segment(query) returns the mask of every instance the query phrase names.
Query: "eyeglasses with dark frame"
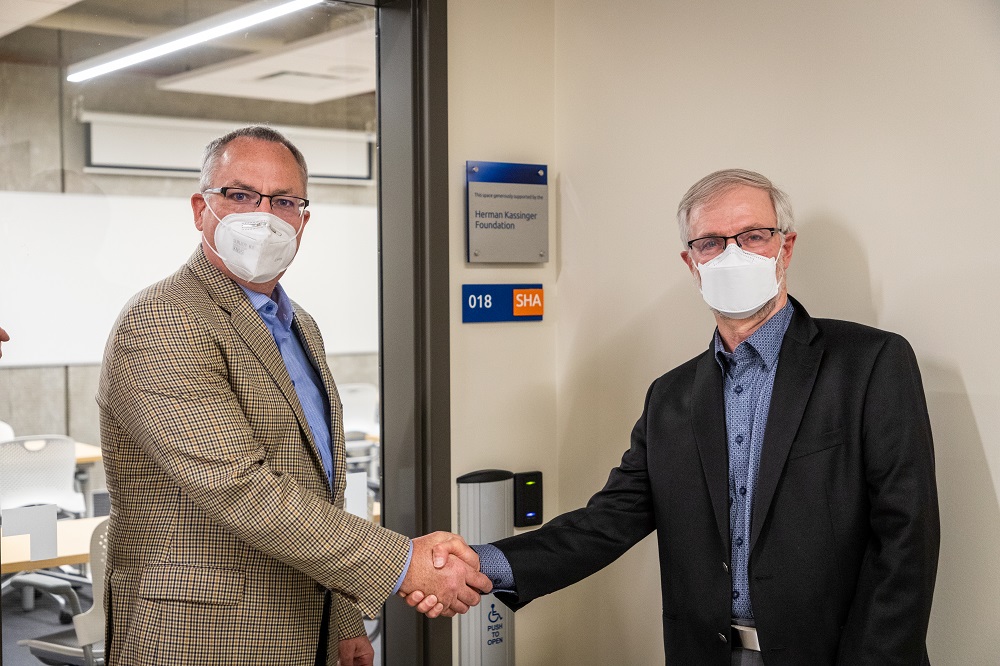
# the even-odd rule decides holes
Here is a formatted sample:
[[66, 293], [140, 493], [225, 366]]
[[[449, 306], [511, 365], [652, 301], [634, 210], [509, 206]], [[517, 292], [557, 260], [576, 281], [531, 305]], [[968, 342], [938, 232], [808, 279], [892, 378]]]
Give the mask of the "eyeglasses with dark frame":
[[258, 208], [264, 198], [270, 199], [271, 209], [277, 214], [296, 218], [302, 216], [305, 209], [309, 204], [309, 199], [282, 194], [273, 194], [269, 195], [258, 192], [251, 189], [234, 187], [208, 188], [203, 193], [221, 194], [229, 206], [241, 211], [249, 211]]
[[705, 236], [687, 242], [688, 247], [701, 258], [713, 258], [723, 252], [729, 239], [733, 239], [740, 248], [753, 252], [766, 249], [775, 233], [779, 233], [778, 228], [753, 228], [732, 236]]

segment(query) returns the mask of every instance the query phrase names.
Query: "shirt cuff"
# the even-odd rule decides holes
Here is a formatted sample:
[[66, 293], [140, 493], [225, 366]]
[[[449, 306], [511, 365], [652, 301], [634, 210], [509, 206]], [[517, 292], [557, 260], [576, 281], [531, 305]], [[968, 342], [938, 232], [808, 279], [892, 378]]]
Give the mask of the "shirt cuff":
[[392, 591], [392, 595], [397, 594], [404, 580], [410, 566], [413, 550], [413, 545], [411, 540], [409, 543], [409, 551], [402, 571]]
[[501, 550], [491, 544], [471, 545], [471, 547], [478, 555], [480, 559], [480, 572], [487, 576], [493, 584], [493, 592], [503, 592], [516, 593], [516, 589], [513, 572], [507, 559]]

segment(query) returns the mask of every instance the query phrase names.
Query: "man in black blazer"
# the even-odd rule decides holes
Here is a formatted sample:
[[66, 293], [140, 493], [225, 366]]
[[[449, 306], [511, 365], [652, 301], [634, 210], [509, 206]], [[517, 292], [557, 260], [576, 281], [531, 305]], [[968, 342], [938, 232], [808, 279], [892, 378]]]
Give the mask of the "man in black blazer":
[[[717, 329], [709, 350], [654, 381], [621, 463], [586, 507], [555, 518], [540, 529], [477, 548], [499, 598], [515, 610], [538, 597], [566, 587], [603, 568], [655, 529], [659, 547], [666, 663], [673, 665], [927, 665], [925, 642], [938, 558], [939, 524], [931, 432], [917, 362], [909, 344], [899, 335], [848, 322], [813, 318], [786, 292], [785, 275], [796, 240], [788, 197], [758, 173], [730, 169], [707, 176], [689, 190], [677, 210], [685, 260], [716, 317]], [[407, 601], [427, 607], [433, 599], [414, 594]]]

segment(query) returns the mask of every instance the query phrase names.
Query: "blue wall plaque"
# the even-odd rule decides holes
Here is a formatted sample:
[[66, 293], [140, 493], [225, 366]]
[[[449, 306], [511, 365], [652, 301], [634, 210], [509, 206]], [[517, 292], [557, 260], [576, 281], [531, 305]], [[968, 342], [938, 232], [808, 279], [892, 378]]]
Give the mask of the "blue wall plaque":
[[526, 321], [542, 321], [544, 310], [544, 292], [542, 284], [463, 284], [462, 289], [462, 300], [463, 323]]

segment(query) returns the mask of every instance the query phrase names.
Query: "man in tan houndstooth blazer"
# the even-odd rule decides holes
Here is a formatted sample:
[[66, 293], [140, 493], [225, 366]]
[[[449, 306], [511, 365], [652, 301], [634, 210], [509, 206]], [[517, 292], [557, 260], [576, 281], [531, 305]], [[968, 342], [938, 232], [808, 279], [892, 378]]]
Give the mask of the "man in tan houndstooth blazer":
[[[150, 665], [239, 664], [371, 664], [372, 654], [361, 615], [375, 616], [393, 591], [440, 589], [444, 603], [429, 615], [465, 612], [491, 584], [480, 573], [474, 552], [449, 560], [446, 575], [436, 576], [429, 554], [433, 542], [458, 538], [443, 532], [412, 540], [343, 511], [345, 454], [340, 401], [315, 321], [292, 302], [292, 329], [311, 366], [329, 432], [317, 437], [272, 331], [249, 299], [256, 294], [278, 298], [280, 275], [250, 275], [219, 242], [218, 228], [230, 213], [271, 210], [292, 227], [269, 217], [272, 233], [294, 228], [292, 256], [308, 219], [305, 163], [300, 152], [281, 135], [268, 128], [250, 126], [213, 142], [206, 151], [201, 191], [191, 197], [196, 227], [203, 232], [202, 245], [178, 272], [138, 294], [125, 306], [108, 341], [98, 393], [104, 458], [112, 501], [107, 570], [107, 663]], [[319, 452], [317, 441], [329, 441], [329, 452]], [[332, 460], [332, 472], [324, 466], [323, 455]]]

